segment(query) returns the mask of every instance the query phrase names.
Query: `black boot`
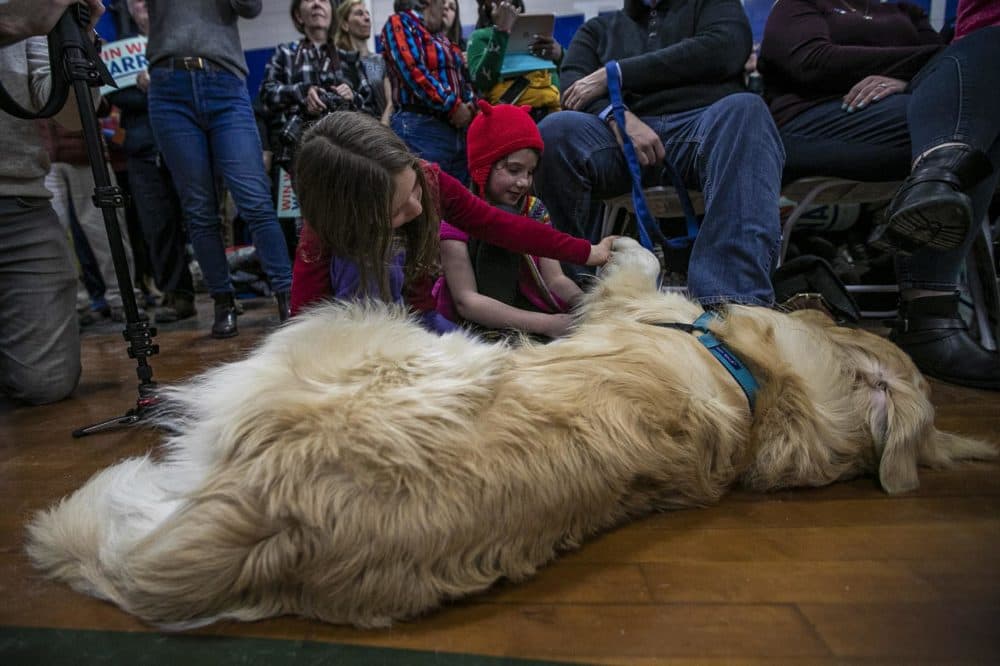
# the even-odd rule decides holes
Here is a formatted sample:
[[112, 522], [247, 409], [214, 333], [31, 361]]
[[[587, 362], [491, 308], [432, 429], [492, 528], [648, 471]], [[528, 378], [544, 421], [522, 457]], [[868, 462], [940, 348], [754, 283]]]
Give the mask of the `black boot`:
[[983, 389], [1000, 390], [1000, 354], [983, 349], [972, 337], [958, 312], [958, 294], [926, 297], [901, 302], [899, 316], [890, 335], [891, 339], [910, 356], [924, 374], [955, 384]]
[[893, 250], [908, 254], [925, 247], [946, 251], [961, 245], [974, 221], [972, 203], [966, 192], [992, 172], [992, 166], [984, 153], [963, 144], [950, 144], [933, 150], [920, 158], [890, 203], [887, 222], [877, 227], [869, 242], [884, 250]]
[[211, 332], [212, 338], [228, 338], [238, 335], [237, 324], [237, 312], [234, 297], [232, 293], [212, 294], [214, 302], [214, 321]]
[[286, 291], [281, 292], [276, 292], [275, 296], [277, 303], [278, 313], [280, 322], [286, 321], [290, 316], [290, 292]]

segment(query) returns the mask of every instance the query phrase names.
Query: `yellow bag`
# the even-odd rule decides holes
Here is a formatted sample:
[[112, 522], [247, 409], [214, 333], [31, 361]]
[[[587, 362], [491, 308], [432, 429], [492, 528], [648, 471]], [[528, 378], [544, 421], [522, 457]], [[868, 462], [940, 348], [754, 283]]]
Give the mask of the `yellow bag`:
[[[504, 102], [521, 105], [528, 105], [535, 109], [546, 109], [549, 113], [561, 110], [559, 89], [553, 84], [550, 71], [542, 70], [536, 70], [503, 80], [490, 90], [487, 97], [491, 104], [505, 103]], [[518, 96], [512, 101], [500, 101], [506, 91], [521, 77], [527, 79], [528, 84]]]

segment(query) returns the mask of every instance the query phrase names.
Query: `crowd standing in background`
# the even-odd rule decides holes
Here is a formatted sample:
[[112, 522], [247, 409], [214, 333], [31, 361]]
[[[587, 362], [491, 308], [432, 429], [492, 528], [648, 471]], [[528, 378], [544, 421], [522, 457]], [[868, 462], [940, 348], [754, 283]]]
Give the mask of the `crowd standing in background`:
[[[551, 339], [569, 330], [569, 310], [587, 285], [585, 273], [567, 277], [558, 264], [600, 266], [610, 255], [610, 239], [599, 239], [601, 201], [627, 193], [633, 185], [621, 146], [627, 137], [636, 148], [644, 185], [670, 184], [665, 167], [672, 166], [686, 185], [704, 193], [705, 211], [692, 246], [686, 284], [692, 297], [709, 307], [729, 302], [773, 306], [772, 275], [780, 243], [780, 183], [809, 175], [904, 182], [872, 240], [894, 254], [901, 301], [891, 336], [925, 373], [959, 384], [1000, 390], [1000, 356], [975, 342], [959, 314], [959, 275], [1000, 179], [1000, 69], [983, 64], [1000, 62], [1000, 4], [986, 0], [959, 0], [953, 41], [935, 31], [917, 5], [850, 0], [779, 0], [771, 10], [758, 60], [740, 0], [623, 0], [623, 9], [587, 20], [565, 50], [551, 35], [538, 35], [525, 54], [507, 52], [524, 0], [477, 0], [477, 23], [466, 44], [457, 0], [397, 0], [371, 50], [372, 16], [364, 0], [290, 0], [289, 17], [302, 38], [276, 47], [256, 98], [262, 129], [255, 124], [237, 20], [259, 16], [262, 0], [126, 0], [137, 34], [148, 35], [149, 70], [107, 99], [121, 110], [128, 178], [157, 286], [165, 293], [155, 320], [165, 324], [195, 315], [194, 283], [184, 242], [187, 234], [214, 305], [213, 338], [237, 335], [237, 310], [220, 220], [220, 187], [226, 189], [250, 232], [263, 275], [277, 299], [279, 321], [327, 298], [374, 298], [409, 305], [429, 329], [441, 332], [461, 326], [488, 336], [498, 329], [514, 329]], [[70, 393], [79, 375], [75, 264], [42, 182], [58, 195], [70, 195], [99, 265], [115, 319], [122, 310], [98, 210], [83, 200], [94, 188], [84, 161], [64, 159], [59, 145], [75, 134], [45, 122], [57, 158], [51, 169], [37, 133], [2, 113], [0, 131], [11, 156], [0, 168], [0, 392], [28, 402], [52, 402]], [[3, 83], [37, 106], [48, 91], [48, 65], [43, 40], [17, 41], [46, 32], [72, 0], [48, 0], [38, 6], [14, 0], [0, 6], [0, 65]], [[286, 239], [275, 215], [279, 167], [292, 174], [304, 224]], [[623, 126], [612, 113], [606, 66], [614, 61], [626, 107]], [[270, 183], [264, 145], [276, 153]], [[99, 0], [88, 0], [95, 21], [103, 10]], [[512, 66], [527, 54], [532, 68]]]
[[[181, 207], [172, 179], [157, 146], [149, 116], [148, 100], [149, 72], [144, 70], [138, 76], [135, 86], [122, 88], [108, 95], [108, 100], [121, 111], [121, 125], [125, 133], [124, 147], [130, 188], [149, 255], [156, 285], [163, 293], [163, 299], [154, 315], [156, 323], [166, 323], [186, 319], [195, 315], [193, 278], [189, 268]], [[149, 17], [146, 0], [128, 0], [127, 7], [140, 35], [147, 36], [149, 31]]]
[[231, 0], [227, 4], [208, 0], [179, 2], [149, 0], [150, 30], [147, 54], [150, 69], [149, 114], [155, 136], [179, 193], [190, 240], [214, 303], [213, 338], [233, 337], [238, 333], [236, 304], [222, 236], [215, 178], [223, 179], [252, 235], [254, 246], [277, 299], [280, 320], [288, 318], [291, 283], [291, 264], [272, 200], [271, 187], [263, 162], [263, 150], [245, 81], [247, 67], [236, 24], [238, 17], [253, 18], [261, 12], [261, 0]]

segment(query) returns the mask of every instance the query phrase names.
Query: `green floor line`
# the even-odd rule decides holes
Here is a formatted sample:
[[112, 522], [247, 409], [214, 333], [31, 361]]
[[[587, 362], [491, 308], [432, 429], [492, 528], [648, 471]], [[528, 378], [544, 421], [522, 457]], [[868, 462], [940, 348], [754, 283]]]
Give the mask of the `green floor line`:
[[0, 664], [11, 666], [107, 665], [112, 666], [264, 666], [292, 664], [351, 666], [355, 665], [376, 666], [403, 664], [410, 666], [500, 666], [505, 663], [520, 666], [553, 666], [553, 662], [450, 653], [350, 645], [314, 641], [208, 636], [16, 627], [0, 626]]

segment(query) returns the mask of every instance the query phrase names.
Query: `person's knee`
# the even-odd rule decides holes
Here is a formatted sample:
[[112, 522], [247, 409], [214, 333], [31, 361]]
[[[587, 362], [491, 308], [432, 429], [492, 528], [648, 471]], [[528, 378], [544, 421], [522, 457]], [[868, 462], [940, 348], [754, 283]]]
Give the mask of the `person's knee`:
[[543, 154], [543, 160], [547, 153], [551, 155], [567, 155], [571, 153], [572, 148], [579, 143], [573, 139], [579, 138], [584, 123], [594, 117], [589, 114], [573, 111], [561, 111], [547, 115], [538, 125], [545, 147]]
[[17, 401], [32, 405], [39, 405], [57, 402], [69, 396], [78, 384], [81, 372], [79, 357], [68, 359], [57, 367], [46, 368], [36, 367], [22, 368], [9, 374], [5, 382], [8, 396]]

